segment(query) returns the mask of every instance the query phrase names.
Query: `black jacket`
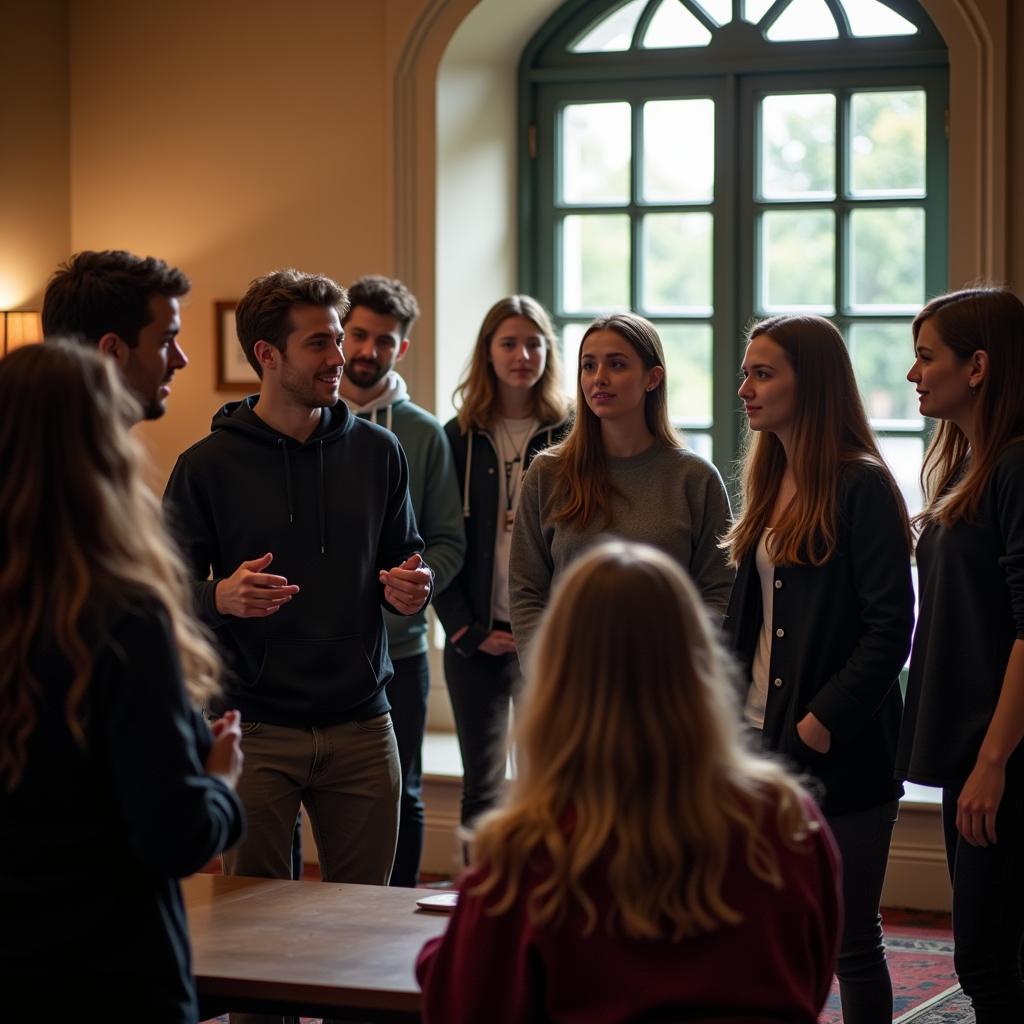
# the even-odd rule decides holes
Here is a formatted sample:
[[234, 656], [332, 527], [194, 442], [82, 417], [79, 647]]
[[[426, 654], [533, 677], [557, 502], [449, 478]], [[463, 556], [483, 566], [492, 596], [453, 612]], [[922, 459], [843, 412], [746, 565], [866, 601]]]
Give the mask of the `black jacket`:
[[[194, 576], [197, 607], [203, 619], [214, 628], [230, 670], [223, 703], [239, 709], [244, 720], [282, 725], [321, 726], [373, 717], [389, 710], [384, 688], [392, 674], [382, 613], [383, 591], [377, 572], [395, 567], [423, 548], [409, 498], [407, 461], [393, 433], [353, 416], [343, 402], [324, 410], [317, 430], [303, 443], [277, 433], [254, 414], [255, 397], [225, 405], [213, 420], [212, 433], [180, 456], [167, 485], [164, 502]], [[232, 574], [241, 563], [269, 552], [275, 556], [267, 570], [302, 588], [294, 598], [271, 616], [254, 618], [223, 617], [215, 611], [215, 582]]]
[[[474, 428], [466, 433], [461, 432], [457, 418], [453, 418], [443, 427], [453, 451], [462, 496], [467, 548], [462, 570], [449, 586], [434, 598], [434, 606], [448, 637], [465, 626], [469, 628], [453, 647], [466, 657], [474, 652], [490, 633], [494, 568], [493, 562], [499, 515], [500, 488], [496, 445], [489, 433]], [[543, 427], [532, 436], [527, 446], [523, 469], [523, 475], [538, 452], [563, 439], [571, 422], [567, 419], [559, 423]]]
[[[1009, 657], [1016, 641], [1024, 639], [1024, 441], [1009, 444], [999, 457], [982, 492], [977, 514], [972, 521], [960, 521], [950, 528], [932, 524], [922, 532], [917, 549], [920, 590], [920, 614], [911, 659], [905, 717], [901, 734], [897, 769], [900, 776], [926, 785], [960, 787], [973, 769], [1000, 696]], [[1024, 793], [1024, 742], [1009, 758], [1005, 774], [1008, 791]]]
[[[776, 566], [772, 615], [773, 636], [763, 743], [821, 781], [824, 790], [823, 811], [831, 816], [863, 810], [895, 799], [903, 790], [892, 774], [903, 702], [897, 680], [910, 647], [914, 599], [908, 550], [897, 501], [882, 473], [867, 464], [847, 465], [840, 482], [837, 546], [833, 557], [822, 566]], [[740, 565], [723, 628], [741, 661], [744, 698], [762, 623], [761, 587], [752, 549]], [[810, 710], [832, 734], [830, 751], [822, 756], [804, 745], [796, 731], [796, 723]]]
[[30, 665], [43, 693], [38, 722], [29, 740], [26, 773], [13, 793], [0, 784], [0, 980], [5, 1020], [27, 1020], [41, 1011], [46, 1018], [122, 1016], [125, 1006], [140, 1020], [179, 1024], [197, 1020], [186, 917], [178, 879], [196, 871], [241, 837], [244, 816], [234, 791], [203, 769], [212, 742], [208, 727], [186, 698], [176, 646], [165, 610], [155, 602], [142, 602], [138, 608], [110, 610], [101, 626], [86, 631], [94, 661], [83, 709], [86, 743], [80, 746], [66, 725], [65, 704], [74, 673], [53, 639], [36, 643]]

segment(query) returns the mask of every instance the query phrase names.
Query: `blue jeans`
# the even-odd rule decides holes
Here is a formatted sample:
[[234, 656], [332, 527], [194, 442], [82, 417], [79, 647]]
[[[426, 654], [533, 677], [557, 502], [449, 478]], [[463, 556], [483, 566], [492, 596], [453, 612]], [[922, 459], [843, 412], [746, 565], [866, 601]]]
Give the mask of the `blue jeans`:
[[844, 907], [844, 923], [837, 969], [844, 1024], [891, 1024], [893, 1013], [893, 993], [886, 958], [879, 910], [892, 833], [898, 812], [898, 800], [855, 813], [833, 816], [827, 819], [842, 857], [842, 891]]
[[972, 1000], [977, 1024], [1005, 1024], [1012, 1021], [1024, 1021], [1024, 981], [1021, 976], [1024, 953], [1024, 793], [1005, 794], [996, 817], [997, 842], [986, 847], [973, 846], [964, 840], [956, 828], [956, 808], [961, 786], [943, 789], [943, 824], [948, 864], [953, 891], [954, 964], [963, 990]]
[[424, 806], [422, 798], [422, 749], [426, 720], [430, 679], [427, 653], [393, 660], [394, 674], [386, 689], [397, 743], [402, 781], [398, 841], [390, 882], [392, 886], [413, 887], [417, 884], [424, 839]]

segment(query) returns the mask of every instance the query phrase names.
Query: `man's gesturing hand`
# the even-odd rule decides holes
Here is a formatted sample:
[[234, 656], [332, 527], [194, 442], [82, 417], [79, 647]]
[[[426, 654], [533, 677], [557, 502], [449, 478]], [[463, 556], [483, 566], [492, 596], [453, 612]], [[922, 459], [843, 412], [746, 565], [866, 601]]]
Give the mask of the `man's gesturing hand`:
[[413, 554], [395, 569], [380, 572], [379, 579], [384, 586], [384, 597], [387, 602], [402, 614], [412, 614], [420, 610], [426, 603], [430, 595], [431, 582], [433, 574], [418, 554]]
[[215, 589], [215, 604], [219, 614], [240, 617], [264, 617], [273, 613], [300, 591], [298, 585], [289, 585], [285, 577], [262, 572], [273, 560], [272, 552], [259, 558], [243, 562], [231, 576], [219, 581]]

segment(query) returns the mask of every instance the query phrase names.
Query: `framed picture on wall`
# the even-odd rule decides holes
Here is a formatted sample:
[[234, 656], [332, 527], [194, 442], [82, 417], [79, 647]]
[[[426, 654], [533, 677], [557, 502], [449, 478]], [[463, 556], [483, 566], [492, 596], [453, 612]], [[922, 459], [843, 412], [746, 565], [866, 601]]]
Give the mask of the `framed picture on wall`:
[[215, 302], [216, 375], [216, 385], [218, 390], [251, 393], [259, 389], [259, 378], [245, 357], [237, 336], [235, 324], [235, 311], [238, 300], [220, 300]]

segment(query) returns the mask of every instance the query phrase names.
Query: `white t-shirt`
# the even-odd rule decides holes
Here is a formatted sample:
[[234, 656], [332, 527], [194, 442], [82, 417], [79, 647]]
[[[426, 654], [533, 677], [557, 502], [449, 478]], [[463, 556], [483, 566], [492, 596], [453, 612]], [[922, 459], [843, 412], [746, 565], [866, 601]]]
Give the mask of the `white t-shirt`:
[[771, 529], [767, 528], [760, 537], [755, 553], [755, 563], [760, 581], [762, 601], [762, 624], [752, 665], [752, 679], [744, 709], [744, 716], [748, 723], [759, 730], [763, 729], [769, 682], [772, 635], [773, 603], [775, 566], [768, 553], [767, 542]]
[[530, 439], [539, 427], [538, 421], [532, 417], [522, 419], [501, 418], [495, 421], [492, 436], [498, 451], [499, 503], [495, 548], [492, 598], [492, 619], [507, 623], [510, 619], [508, 588], [508, 568], [511, 546], [512, 524], [518, 504], [526, 452]]

